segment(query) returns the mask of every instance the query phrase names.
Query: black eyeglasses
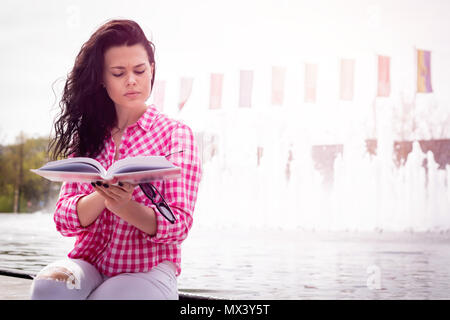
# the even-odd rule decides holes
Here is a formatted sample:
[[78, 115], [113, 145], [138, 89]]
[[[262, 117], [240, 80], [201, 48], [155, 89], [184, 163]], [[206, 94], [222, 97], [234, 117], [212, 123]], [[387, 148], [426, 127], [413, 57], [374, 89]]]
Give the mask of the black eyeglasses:
[[[162, 196], [156, 188], [150, 183], [146, 183], [142, 184], [139, 184], [139, 185], [141, 189], [144, 193], [152, 202], [158, 209], [158, 210], [167, 220], [173, 224], [176, 220], [176, 219], [172, 211]], [[156, 193], [158, 193], [161, 199], [159, 202], [155, 203]]]

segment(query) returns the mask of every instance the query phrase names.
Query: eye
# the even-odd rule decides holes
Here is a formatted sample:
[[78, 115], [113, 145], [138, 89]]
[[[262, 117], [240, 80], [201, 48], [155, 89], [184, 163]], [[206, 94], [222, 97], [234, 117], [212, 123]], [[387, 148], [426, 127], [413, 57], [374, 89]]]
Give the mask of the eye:
[[120, 74], [113, 74], [113, 76], [118, 77], [122, 76], [124, 74], [122, 73]]
[[144, 70], [142, 71], [134, 71], [138, 74], [142, 74], [146, 71]]

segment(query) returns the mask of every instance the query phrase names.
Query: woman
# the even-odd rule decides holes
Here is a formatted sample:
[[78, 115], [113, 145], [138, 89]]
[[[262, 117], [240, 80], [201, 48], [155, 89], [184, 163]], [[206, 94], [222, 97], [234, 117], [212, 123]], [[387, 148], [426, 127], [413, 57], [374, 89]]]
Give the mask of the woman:
[[80, 156], [95, 158], [107, 169], [118, 159], [143, 155], [167, 155], [168, 160], [181, 168], [181, 178], [152, 183], [172, 210], [177, 222], [173, 224], [166, 220], [148, 197], [139, 187], [124, 183], [112, 185], [106, 181], [89, 183], [66, 183], [62, 185], [54, 216], [57, 230], [64, 236], [76, 237], [75, 245], [68, 258], [52, 263], [39, 272], [33, 282], [31, 289], [31, 299], [179, 299], [176, 278], [180, 273], [180, 244], [187, 236], [193, 221], [193, 214], [201, 173], [201, 166], [192, 131], [189, 127], [158, 112], [156, 108], [145, 104], [152, 90], [155, 73], [154, 46], [146, 37], [137, 23], [129, 20], [112, 20], [100, 27], [82, 47], [66, 82], [60, 104], [62, 111], [55, 123], [56, 134], [49, 147], [53, 152], [53, 158]]

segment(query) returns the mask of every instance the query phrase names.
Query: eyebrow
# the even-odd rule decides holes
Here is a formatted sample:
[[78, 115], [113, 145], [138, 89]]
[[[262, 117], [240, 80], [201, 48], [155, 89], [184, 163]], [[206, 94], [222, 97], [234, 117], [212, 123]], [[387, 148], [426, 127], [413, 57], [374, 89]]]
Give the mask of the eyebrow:
[[[125, 67], [121, 66], [116, 66], [112, 67], [109, 68], [113, 69], [125, 69]], [[134, 68], [138, 67], [146, 65], [144, 64], [146, 63], [141, 63], [141, 64], [134, 66]]]

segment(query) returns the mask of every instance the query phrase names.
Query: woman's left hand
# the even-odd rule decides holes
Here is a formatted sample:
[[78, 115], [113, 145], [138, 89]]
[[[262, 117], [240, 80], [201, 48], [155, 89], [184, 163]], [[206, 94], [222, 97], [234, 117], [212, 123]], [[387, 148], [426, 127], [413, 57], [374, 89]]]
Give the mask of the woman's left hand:
[[119, 183], [122, 185], [113, 185], [105, 183], [100, 186], [96, 186], [94, 187], [97, 192], [105, 198], [105, 204], [106, 208], [113, 212], [118, 212], [128, 204], [132, 200], [132, 196], [135, 186], [135, 185], [128, 183]]

